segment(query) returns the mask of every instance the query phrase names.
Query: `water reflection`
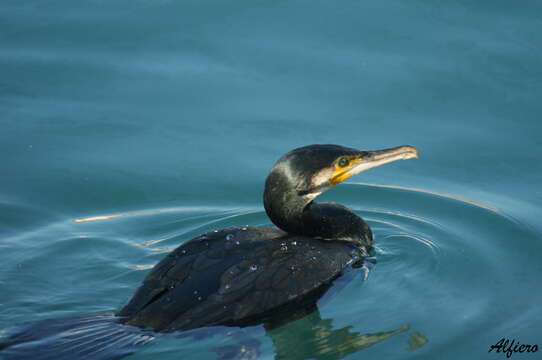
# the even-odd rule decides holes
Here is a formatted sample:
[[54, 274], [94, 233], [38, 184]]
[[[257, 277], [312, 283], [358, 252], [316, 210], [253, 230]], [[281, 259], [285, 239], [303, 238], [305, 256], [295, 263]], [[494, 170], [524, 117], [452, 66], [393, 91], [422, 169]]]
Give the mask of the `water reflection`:
[[292, 360], [311, 359], [318, 359], [327, 360], [340, 359], [348, 355], [359, 351], [376, 344], [389, 338], [407, 331], [410, 329], [410, 325], [404, 325], [396, 329], [374, 333], [367, 333], [363, 334], [352, 329], [352, 325], [335, 329], [332, 324], [332, 319], [322, 319], [318, 310], [311, 314], [303, 318], [282, 327], [267, 331], [267, 335], [271, 338], [275, 349], [276, 359]]
[[[308, 316], [304, 311], [288, 314], [296, 320], [275, 327], [269, 323], [263, 325], [244, 328], [217, 327], [196, 329], [175, 334], [175, 338], [191, 338], [199, 341], [214, 336], [225, 336], [230, 340], [230, 344], [214, 347], [208, 350], [214, 353], [217, 359], [224, 360], [255, 360], [262, 354], [262, 332], [273, 343], [274, 359], [281, 360], [298, 360], [307, 359], [330, 360], [340, 359], [410, 330], [410, 325], [404, 325], [395, 329], [372, 333], [362, 333], [353, 329], [349, 326], [334, 328], [332, 319], [322, 318], [320, 312], [314, 308]], [[408, 350], [413, 350], [426, 344], [428, 340], [419, 333], [415, 331], [408, 340]]]

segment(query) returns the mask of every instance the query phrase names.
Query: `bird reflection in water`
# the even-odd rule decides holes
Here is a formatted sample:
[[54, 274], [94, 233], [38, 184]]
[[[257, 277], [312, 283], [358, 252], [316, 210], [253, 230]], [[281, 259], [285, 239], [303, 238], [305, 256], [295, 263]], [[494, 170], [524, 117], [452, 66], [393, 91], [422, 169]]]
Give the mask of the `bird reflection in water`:
[[352, 329], [352, 325], [336, 329], [333, 328], [331, 319], [322, 319], [319, 312], [316, 311], [310, 315], [285, 326], [267, 332], [273, 342], [276, 355], [275, 359], [293, 360], [310, 359], [328, 360], [339, 359], [378, 343], [393, 336], [404, 332], [410, 329], [410, 325], [405, 325], [393, 330], [374, 333], [370, 333], [362, 334]]
[[173, 336], [190, 337], [200, 340], [213, 335], [224, 334], [230, 339], [232, 344], [209, 349], [216, 354], [218, 360], [257, 360], [261, 354], [262, 341], [260, 340], [264, 331], [266, 336], [270, 339], [273, 345], [276, 360], [300, 360], [309, 359], [328, 360], [341, 359], [350, 354], [358, 352], [366, 348], [379, 343], [387, 339], [410, 330], [410, 325], [404, 325], [392, 330], [372, 333], [362, 333], [355, 330], [350, 326], [339, 328], [333, 328], [332, 319], [322, 319], [319, 311], [317, 309], [307, 316], [300, 314], [289, 314], [300, 318], [283, 325], [268, 330], [269, 324], [238, 329], [223, 327], [197, 329], [183, 333], [179, 333]]

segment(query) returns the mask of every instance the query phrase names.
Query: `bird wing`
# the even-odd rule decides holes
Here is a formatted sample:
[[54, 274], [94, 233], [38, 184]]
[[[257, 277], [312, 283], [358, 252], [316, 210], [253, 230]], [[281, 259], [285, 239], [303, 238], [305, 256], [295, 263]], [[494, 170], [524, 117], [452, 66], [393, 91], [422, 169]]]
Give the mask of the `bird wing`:
[[149, 274], [128, 305], [119, 314], [129, 317], [129, 324], [165, 331], [188, 329], [202, 326], [241, 323], [244, 319], [256, 317], [282, 305], [300, 298], [337, 277], [345, 266], [352, 261], [352, 248], [343, 242], [335, 241], [323, 241], [300, 236], [289, 236], [276, 228], [253, 228], [227, 229], [207, 234], [190, 241], [173, 251]]

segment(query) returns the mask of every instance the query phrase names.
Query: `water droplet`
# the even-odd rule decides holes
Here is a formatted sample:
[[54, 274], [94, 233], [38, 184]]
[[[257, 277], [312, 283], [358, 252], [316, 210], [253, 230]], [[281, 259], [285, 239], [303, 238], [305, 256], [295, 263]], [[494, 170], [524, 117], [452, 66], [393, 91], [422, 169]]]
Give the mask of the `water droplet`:
[[235, 242], [236, 245], [240, 245], [240, 242], [238, 241]]
[[186, 254], [186, 250], [184, 248], [181, 252], [182, 254]]
[[315, 261], [317, 260], [316, 257], [314, 257], [313, 255], [312, 260], [316, 260]]
[[228, 284], [226, 284], [225, 287], [226, 290], [230, 288], [231, 286]]
[[233, 239], [234, 237], [234, 235], [233, 234], [229, 234], [226, 236], [226, 240], [229, 241]]
[[198, 294], [198, 291], [196, 290], [192, 293], [194, 293], [194, 295]]
[[288, 247], [284, 245], [283, 247], [282, 245], [280, 249], [283, 251], [285, 251], [289, 248]]
[[242, 227], [241, 230], [246, 231], [247, 229], [247, 227]]
[[295, 241], [294, 240], [291, 244], [295, 246], [296, 244], [297, 246], [297, 242]]
[[200, 302], [202, 299], [202, 297], [200, 296], [197, 298]]
[[258, 268], [258, 266], [254, 264], [255, 265], [251, 265], [250, 268], [251, 271], [256, 271]]

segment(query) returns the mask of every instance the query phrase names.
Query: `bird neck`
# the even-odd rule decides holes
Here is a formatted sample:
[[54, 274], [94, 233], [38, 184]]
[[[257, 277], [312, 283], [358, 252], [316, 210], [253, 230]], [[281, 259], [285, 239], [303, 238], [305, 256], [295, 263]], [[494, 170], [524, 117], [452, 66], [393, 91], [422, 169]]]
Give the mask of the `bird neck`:
[[372, 233], [369, 227], [365, 221], [344, 205], [338, 203], [330, 202], [319, 203], [311, 202], [307, 206], [303, 212], [303, 224], [305, 231], [305, 235], [327, 239], [347, 241], [364, 246], [370, 246], [373, 240]]
[[264, 207], [268, 216], [275, 225], [281, 229], [291, 234], [306, 235], [305, 221], [304, 216], [304, 211], [310, 202], [310, 200], [305, 199], [290, 191], [279, 193], [270, 192], [266, 191], [264, 194]]
[[370, 229], [363, 219], [346, 207], [337, 203], [314, 203], [311, 198], [301, 195], [294, 185], [285, 176], [278, 176], [272, 171], [266, 181], [264, 196], [264, 205], [267, 215], [276, 226], [290, 234], [294, 234], [331, 240], [341, 240], [355, 243], [362, 246], [369, 246], [372, 242], [372, 234]]

